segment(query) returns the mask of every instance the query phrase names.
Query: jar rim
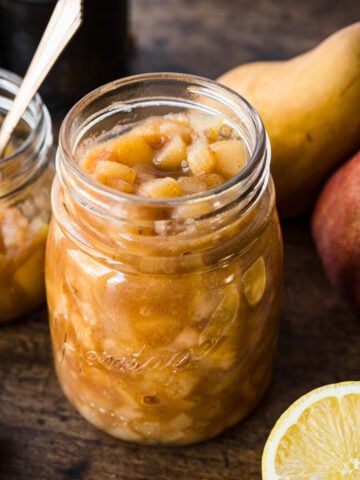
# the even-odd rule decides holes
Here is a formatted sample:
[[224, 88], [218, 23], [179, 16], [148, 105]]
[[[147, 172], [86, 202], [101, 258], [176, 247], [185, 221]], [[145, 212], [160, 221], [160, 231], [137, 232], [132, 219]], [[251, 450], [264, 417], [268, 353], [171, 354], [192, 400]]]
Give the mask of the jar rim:
[[[270, 144], [263, 123], [258, 113], [247, 100], [237, 93], [225, 86], [204, 77], [181, 73], [160, 72], [133, 75], [112, 81], [90, 92], [76, 103], [70, 110], [64, 119], [59, 132], [59, 146], [57, 158], [57, 170], [61, 172], [66, 162], [65, 169], [69, 171], [83, 187], [90, 188], [95, 195], [114, 202], [119, 201], [136, 206], [146, 205], [150, 207], [175, 207], [182, 205], [184, 201], [195, 203], [206, 201], [212, 201], [223, 192], [229, 192], [239, 189], [239, 184], [248, 182], [249, 178], [258, 166], [259, 158], [263, 159], [263, 183], [267, 184], [270, 173]], [[131, 86], [135, 92], [136, 85], [142, 84], [147, 85], [152, 82], [170, 82], [187, 84], [187, 91], [193, 90], [194, 94], [199, 93], [219, 102], [223, 102], [233, 113], [241, 118], [245, 113], [251, 122], [256, 136], [253, 149], [250, 153], [249, 163], [238, 174], [214, 189], [191, 195], [166, 198], [151, 198], [116, 191], [97, 182], [83, 171], [74, 159], [72, 143], [75, 139], [74, 130], [84, 127], [79, 121], [79, 113], [87, 109], [91, 109], [92, 105], [102, 97], [117, 90]], [[96, 121], [96, 117], [85, 120], [87, 124]], [[107, 111], [111, 110], [111, 105], [102, 108]], [[122, 105], [127, 103], [121, 101]]]
[[[24, 152], [32, 143], [38, 134], [38, 130], [44, 118], [44, 104], [39, 93], [37, 91], [36, 93], [30, 102], [21, 118], [29, 111], [32, 115], [33, 119], [36, 121], [35, 128], [31, 129], [30, 133], [26, 138], [12, 154], [4, 158], [0, 158], [0, 164], [9, 160], [15, 156]], [[6, 82], [9, 82], [7, 86], [16, 87], [7, 91], [15, 97], [19, 89], [23, 79], [15, 73], [0, 67], [0, 91], [2, 87], [6, 88]], [[5, 82], [3, 85], [2, 82]]]
[[[26, 124], [29, 129], [25, 139], [20, 143], [10, 155], [0, 159], [0, 199], [11, 197], [24, 188], [30, 182], [40, 175], [47, 164], [49, 160], [44, 153], [49, 149], [53, 141], [51, 117], [47, 108], [43, 102], [39, 93], [36, 93], [22, 115], [21, 120]], [[3, 111], [8, 111], [21, 85], [22, 78], [18, 75], [0, 67], [0, 106]]]

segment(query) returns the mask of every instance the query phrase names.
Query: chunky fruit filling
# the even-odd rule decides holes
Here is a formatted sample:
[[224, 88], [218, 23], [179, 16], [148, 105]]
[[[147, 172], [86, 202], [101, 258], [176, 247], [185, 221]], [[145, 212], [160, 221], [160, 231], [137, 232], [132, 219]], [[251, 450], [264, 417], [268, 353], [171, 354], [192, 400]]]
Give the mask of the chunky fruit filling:
[[29, 311], [42, 303], [45, 297], [44, 278], [44, 254], [48, 228], [48, 223], [50, 214], [49, 193], [50, 177], [45, 173], [27, 193], [25, 197], [14, 205], [4, 207], [0, 206], [0, 322], [13, 319]]
[[[270, 378], [276, 341], [281, 273], [281, 245], [271, 191], [267, 190], [260, 202], [244, 215], [234, 213], [229, 222], [216, 223], [229, 212], [216, 214], [216, 219], [202, 219], [204, 234], [189, 217], [180, 230], [169, 230], [164, 222], [151, 219], [133, 231], [131, 222], [111, 222], [73, 202], [60, 186], [58, 204], [50, 229], [47, 254], [47, 292], [56, 370], [65, 393], [86, 419], [115, 437], [142, 443], [159, 443], [188, 444], [214, 436], [249, 413], [263, 393]], [[84, 155], [79, 154], [79, 165], [98, 182], [123, 193], [143, 196], [145, 206], [149, 199], [192, 195], [216, 188], [236, 175], [246, 166], [249, 156], [243, 142], [221, 118], [187, 113], [152, 117], [120, 134], [84, 147]], [[82, 225], [72, 237], [66, 229], [78, 221]], [[62, 210], [62, 205], [67, 199], [71, 208]], [[185, 197], [181, 207], [191, 208]]]
[[123, 134], [107, 141], [92, 149], [81, 161], [82, 168], [103, 184], [120, 191], [153, 198], [172, 197], [195, 194], [217, 187], [236, 175], [243, 169], [246, 164], [248, 155], [242, 141], [234, 135], [233, 130], [221, 117], [182, 113], [155, 117], [151, 117]]

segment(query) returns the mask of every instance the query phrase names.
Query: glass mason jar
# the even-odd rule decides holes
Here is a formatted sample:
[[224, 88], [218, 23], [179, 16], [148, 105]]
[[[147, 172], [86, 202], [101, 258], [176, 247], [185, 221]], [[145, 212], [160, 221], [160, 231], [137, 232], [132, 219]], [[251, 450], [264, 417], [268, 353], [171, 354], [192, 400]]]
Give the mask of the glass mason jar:
[[[30, 103], [16, 128], [0, 162], [0, 322], [11, 320], [28, 312], [41, 304], [45, 299], [44, 272], [44, 253], [50, 215], [50, 190], [54, 170], [50, 163], [52, 140], [52, 128], [49, 114], [39, 95], [36, 95]], [[0, 69], [0, 123], [8, 111], [21, 83], [21, 78], [6, 70]]]
[[[282, 243], [274, 199], [274, 187], [269, 175], [270, 152], [269, 143], [259, 116], [247, 102], [235, 93], [209, 80], [181, 74], [147, 74], [127, 78], [107, 84], [85, 96], [69, 113], [62, 124], [57, 157], [57, 174], [52, 193], [53, 220], [50, 227], [46, 263], [46, 285], [55, 364], [59, 380], [67, 397], [88, 421], [115, 437], [140, 443], [189, 444], [215, 436], [247, 415], [261, 398], [270, 380], [277, 337], [282, 275]], [[116, 135], [116, 131], [150, 116], [191, 110], [211, 115], [220, 115], [239, 133], [249, 152], [250, 161], [238, 175], [219, 187], [196, 195], [162, 199], [119, 193], [97, 182], [82, 171], [78, 163], [83, 148], [106, 131]]]

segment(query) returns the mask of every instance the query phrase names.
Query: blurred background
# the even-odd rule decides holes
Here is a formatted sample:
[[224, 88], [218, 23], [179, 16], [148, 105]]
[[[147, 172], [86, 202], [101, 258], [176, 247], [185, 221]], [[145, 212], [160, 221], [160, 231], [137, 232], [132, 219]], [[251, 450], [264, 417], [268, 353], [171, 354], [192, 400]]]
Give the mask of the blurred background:
[[311, 48], [327, 36], [344, 26], [360, 19], [360, 3], [349, 0], [303, 0], [299, 2], [294, 0], [132, 0], [130, 12], [131, 28], [137, 39], [137, 54], [132, 63], [132, 70], [136, 72], [170, 70], [197, 74], [215, 78], [231, 67], [253, 60], [285, 59]]
[[[254, 60], [286, 59], [311, 48], [336, 30], [360, 18], [360, 4], [351, 0], [305, 0], [301, 2], [281, 0], [228, 0], [220, 2], [216, 0], [84, 0], [84, 17], [82, 26], [59, 60], [41, 89], [41, 94], [52, 112], [61, 116], [79, 98], [97, 86], [128, 74], [156, 71], [169, 71], [191, 73], [212, 78], [216, 78], [231, 67]], [[0, 0], [0, 66], [20, 74], [24, 74], [55, 4], [55, 0]]]

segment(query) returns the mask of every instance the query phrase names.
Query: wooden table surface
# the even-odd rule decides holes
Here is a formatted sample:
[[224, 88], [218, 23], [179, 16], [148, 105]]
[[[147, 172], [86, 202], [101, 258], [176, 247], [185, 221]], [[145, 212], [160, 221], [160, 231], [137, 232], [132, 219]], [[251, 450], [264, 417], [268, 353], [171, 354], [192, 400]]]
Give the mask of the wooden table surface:
[[[213, 440], [189, 447], [173, 448], [139, 446], [118, 441], [95, 429], [76, 412], [64, 397], [54, 374], [45, 307], [27, 317], [0, 327], [0, 480], [106, 480], [110, 479], [135, 480], [157, 479], [238, 480], [260, 479], [261, 456], [264, 443], [275, 421], [288, 405], [302, 394], [322, 384], [360, 378], [360, 321], [358, 313], [344, 302], [330, 287], [324, 275], [310, 235], [307, 217], [282, 223], [285, 249], [285, 285], [278, 353], [272, 384], [264, 398], [253, 413], [242, 422]], [[360, 19], [360, 4], [351, 0], [304, 0], [300, 2], [269, 0], [131, 0], [131, 26], [137, 40], [137, 50], [131, 65], [131, 72], [161, 71], [182, 71], [215, 78], [230, 67], [249, 60], [287, 58], [310, 48], [339, 28]]]

